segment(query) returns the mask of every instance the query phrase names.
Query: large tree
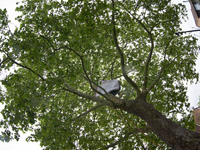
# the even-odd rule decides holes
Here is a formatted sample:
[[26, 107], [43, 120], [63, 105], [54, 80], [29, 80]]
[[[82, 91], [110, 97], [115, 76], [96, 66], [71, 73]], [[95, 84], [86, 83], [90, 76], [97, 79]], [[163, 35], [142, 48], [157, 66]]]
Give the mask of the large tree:
[[[200, 134], [194, 132], [194, 122], [190, 114], [185, 113], [190, 110], [184, 82], [198, 80], [198, 75], [195, 71], [195, 63], [198, 53], [197, 39], [191, 36], [176, 36], [175, 33], [181, 30], [180, 26], [181, 20], [186, 14], [185, 6], [172, 4], [170, 0], [65, 0], [58, 1], [48, 0], [25, 0], [15, 9], [22, 14], [16, 18], [21, 24], [13, 33], [9, 29], [6, 10], [0, 10], [1, 46], [0, 51], [2, 56], [1, 67], [1, 72], [12, 71], [1, 81], [2, 83], [1, 101], [6, 106], [1, 112], [4, 118], [1, 122], [1, 126], [5, 128], [4, 136], [19, 139], [19, 131], [25, 132], [31, 129], [34, 133], [26, 140], [33, 141], [38, 141], [47, 149], [106, 149], [114, 147], [118, 149], [155, 149], [200, 150]], [[100, 88], [97, 81], [119, 79], [121, 86], [121, 92], [115, 96], [108, 93], [104, 94], [97, 92], [96, 87]], [[94, 97], [96, 91], [101, 97]]]

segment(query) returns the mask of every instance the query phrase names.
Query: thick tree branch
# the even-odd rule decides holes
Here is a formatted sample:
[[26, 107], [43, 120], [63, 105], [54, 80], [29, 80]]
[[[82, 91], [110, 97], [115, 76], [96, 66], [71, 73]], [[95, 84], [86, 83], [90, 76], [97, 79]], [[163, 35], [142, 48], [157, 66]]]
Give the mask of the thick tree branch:
[[141, 25], [148, 34], [151, 42], [151, 46], [149, 54], [145, 65], [144, 76], [143, 92], [145, 90], [148, 82], [148, 76], [149, 64], [151, 60], [154, 47], [153, 35], [152, 34], [142, 22], [128, 11], [129, 14]]
[[[78, 52], [71, 48], [67, 46], [62, 47], [64, 48], [68, 48], [67, 49], [73, 52], [80, 58], [82, 66], [82, 68], [86, 77], [86, 79], [89, 83], [91, 88], [92, 88], [92, 90], [104, 97], [107, 101], [109, 101], [113, 103], [113, 105], [120, 105], [122, 104], [122, 100], [120, 103], [120, 100], [116, 98], [115, 99], [113, 95], [111, 95], [104, 90], [106, 89], [104, 89], [100, 86], [95, 83], [91, 80], [90, 79], [86, 71], [84, 62], [83, 58]], [[97, 88], [98, 87], [103, 90], [106, 94], [103, 94], [100, 92], [94, 87], [93, 86], [94, 84]]]
[[148, 34], [151, 42], [151, 46], [149, 54], [145, 65], [144, 76], [143, 91], [145, 90], [148, 82], [148, 76], [149, 64], [151, 60], [154, 47], [153, 35], [152, 34], [150, 30], [149, 32], [149, 29], [136, 17], [128, 10], [127, 10], [123, 4], [121, 2], [122, 7], [126, 10], [129, 15], [138, 22], [138, 25], [139, 23]]
[[120, 48], [118, 43], [116, 31], [115, 24], [114, 18], [115, 20], [114, 11], [114, 6], [115, 8], [114, 4], [114, 0], [112, 0], [112, 6], [113, 8], [112, 17], [113, 33], [113, 37], [116, 48], [120, 56], [121, 62], [122, 73], [127, 82], [131, 84], [131, 85], [136, 91], [138, 96], [139, 95], [140, 95], [141, 92], [137, 85], [127, 74], [125, 67], [125, 63], [123, 53], [121, 50], [121, 48]]
[[113, 108], [119, 108], [123, 107], [123, 106], [125, 102], [125, 100], [121, 99], [116, 97], [111, 94], [107, 93], [109, 94], [105, 94], [105, 98], [106, 96], [107, 98], [106, 100], [102, 98], [93, 96], [88, 94], [83, 93], [78, 91], [74, 88], [69, 85], [70, 84], [65, 83], [65, 86], [68, 88], [63, 87], [63, 89], [74, 94], [83, 98], [85, 98], [94, 102], [95, 102], [106, 105]]
[[[53, 49], [55, 50], [53, 51], [57, 51], [61, 49], [66, 48], [71, 51], [79, 57], [81, 61], [83, 71], [85, 75], [87, 80], [89, 83], [91, 88], [96, 92], [99, 92], [97, 91], [96, 90], [92, 85], [93, 84], [97, 85], [91, 81], [86, 71], [84, 62], [83, 57], [84, 56], [82, 56], [75, 50], [70, 47], [66, 46], [62, 46], [62, 47], [56, 49], [53, 45], [48, 38], [42, 35], [40, 35], [40, 36], [48, 41]], [[103, 89], [101, 90], [104, 90], [105, 94], [107, 92]], [[99, 94], [101, 94], [100, 92]]]
[[69, 85], [70, 84], [65, 83], [65, 86], [68, 88], [63, 87], [63, 89], [74, 94], [83, 98], [85, 98], [93, 101], [94, 102], [95, 102], [106, 105], [112, 107], [113, 107], [113, 103], [109, 101], [107, 101], [99, 97], [97, 97], [87, 94], [77, 91], [77, 90]]
[[165, 117], [150, 104], [145, 101], [147, 100], [139, 100], [146, 98], [141, 96], [134, 100], [126, 101], [126, 103], [124, 106], [123, 110], [124, 110], [130, 113], [139, 117], [145, 121], [147, 122], [147, 123], [150, 127], [153, 133], [154, 132], [159, 137], [170, 147], [175, 150], [179, 150], [183, 148], [193, 150], [200, 149], [200, 134], [197, 133], [189, 130], [173, 122]]
[[152, 35], [149, 31], [149, 34], [151, 42], [151, 46], [149, 54], [145, 65], [144, 76], [144, 82], [143, 87], [143, 91], [146, 89], [148, 81], [148, 76], [149, 64], [151, 60], [154, 47], [154, 43], [153, 40]]
[[[119, 99], [108, 93], [103, 88], [92, 81], [90, 79], [86, 71], [84, 62], [83, 57], [84, 56], [82, 56], [75, 50], [67, 46], [62, 46], [64, 47], [57, 48], [56, 51], [61, 49], [65, 48], [71, 51], [79, 57], [81, 61], [83, 71], [85, 75], [86, 80], [89, 82], [90, 86], [92, 89], [92, 90], [96, 92], [102, 96], [108, 101], [112, 103], [112, 106], [117, 105], [114, 107], [117, 107], [121, 105], [123, 105], [123, 101], [125, 100]], [[82, 97], [88, 99], [92, 100], [92, 98], [97, 98], [95, 97], [89, 97], [92, 95], [86, 95], [82, 93], [79, 92], [68, 85], [68, 91], [74, 94]], [[97, 91], [95, 87], [93, 87], [94, 84], [97, 88], [98, 87], [103, 90], [106, 94], [102, 94], [101, 92]], [[105, 105], [111, 106], [110, 103], [108, 103]], [[103, 99], [102, 99], [102, 100], [106, 101]], [[103, 102], [98, 102], [101, 103]]]

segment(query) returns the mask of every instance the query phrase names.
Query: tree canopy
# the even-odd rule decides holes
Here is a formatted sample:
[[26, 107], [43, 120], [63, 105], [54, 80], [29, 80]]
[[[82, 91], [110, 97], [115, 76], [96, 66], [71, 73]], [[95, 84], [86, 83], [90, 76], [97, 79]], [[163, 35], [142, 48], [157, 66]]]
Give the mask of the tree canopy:
[[[0, 96], [0, 102], [6, 106], [1, 112], [4, 118], [1, 122], [1, 127], [5, 128], [4, 137], [19, 139], [19, 132], [31, 130], [35, 132], [26, 139], [30, 141], [39, 141], [46, 150], [65, 149], [107, 149], [111, 148], [122, 149], [192, 149], [200, 149], [200, 135], [194, 132], [194, 121], [190, 114], [185, 113], [190, 110], [184, 81], [198, 81], [199, 76], [195, 69], [195, 61], [199, 52], [197, 44], [197, 39], [191, 36], [176, 36], [175, 33], [181, 30], [180, 25], [181, 21], [186, 15], [186, 8], [180, 4], [172, 4], [170, 0], [65, 0], [58, 1], [52, 0], [25, 0], [15, 9], [22, 14], [16, 18], [21, 24], [13, 33], [9, 29], [9, 21], [5, 10], [0, 10], [1, 57], [1, 72], [10, 71], [12, 72], [1, 80], [2, 86]], [[115, 96], [108, 93], [104, 94], [99, 93], [101, 97], [95, 97], [96, 88], [100, 80], [111, 80], [118, 79], [121, 85], [121, 92]], [[182, 116], [182, 119], [178, 119], [178, 114]]]

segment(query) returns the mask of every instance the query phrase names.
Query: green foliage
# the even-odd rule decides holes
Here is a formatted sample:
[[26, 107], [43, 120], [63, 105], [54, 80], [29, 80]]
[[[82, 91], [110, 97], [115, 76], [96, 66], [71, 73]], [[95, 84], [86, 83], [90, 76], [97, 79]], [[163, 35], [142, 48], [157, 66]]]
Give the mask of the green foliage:
[[0, 141], [5, 142], [9, 142], [10, 140], [10, 138], [9, 137], [0, 135]]
[[[0, 10], [1, 53], [3, 54], [3, 58], [8, 60], [1, 64], [1, 71], [8, 70], [17, 65], [19, 68], [2, 80], [2, 84], [6, 89], [5, 93], [2, 91], [0, 96], [1, 102], [5, 104], [5, 108], [1, 112], [4, 118], [0, 125], [6, 129], [4, 134], [9, 137], [19, 138], [18, 130], [25, 131], [31, 130], [35, 133], [26, 139], [29, 141], [40, 141], [42, 146], [47, 150], [60, 149], [97, 149], [104, 148], [113, 143], [117, 142], [118, 149], [142, 149], [141, 141], [133, 134], [122, 119], [120, 119], [115, 110], [105, 106], [92, 111], [81, 117], [77, 117], [90, 109], [99, 104], [95, 102], [85, 99], [66, 90], [66, 83], [83, 93], [93, 95], [95, 94], [86, 78], [89, 78], [96, 85], [100, 79], [109, 80], [117, 77], [121, 82], [122, 88], [121, 94], [124, 99], [128, 100], [136, 98], [136, 92], [130, 84], [126, 82], [122, 76], [120, 57], [114, 44], [113, 35], [112, 13], [114, 10], [116, 28], [119, 44], [123, 51], [126, 68], [130, 78], [134, 80], [141, 90], [144, 80], [144, 72], [146, 65], [146, 61], [152, 48], [153, 48], [152, 59], [149, 65], [147, 88], [154, 81], [162, 68], [164, 68], [159, 81], [150, 92], [147, 98], [148, 102], [154, 105], [156, 109], [174, 121], [188, 128], [193, 129], [193, 121], [190, 117], [186, 116], [184, 108], [189, 109], [189, 105], [183, 81], [190, 81], [199, 77], [194, 67], [198, 52], [198, 48], [196, 44], [197, 39], [191, 36], [177, 37], [174, 33], [180, 30], [181, 18], [185, 16], [186, 11], [184, 6], [171, 4], [170, 0], [139, 0], [115, 1], [115, 9], [112, 8], [111, 1], [101, 0], [90, 1], [86, 0], [70, 0], [66, 1], [40, 0], [24, 0], [22, 4], [15, 9], [23, 14], [17, 18], [21, 25], [12, 34], [10, 31], [4, 32], [8, 24], [8, 20], [6, 16], [6, 10]], [[125, 114], [134, 124], [129, 123], [132, 129], [135, 129], [135, 124], [139, 128], [146, 128], [146, 123], [135, 116], [129, 114]], [[156, 145], [140, 132], [138, 136], [148, 148], [155, 149]], [[159, 145], [167, 149], [166, 145], [154, 134], [149, 132], [148, 136]], [[185, 115], [184, 119], [178, 121], [177, 116], [179, 114]], [[13, 129], [13, 134], [8, 130]]]

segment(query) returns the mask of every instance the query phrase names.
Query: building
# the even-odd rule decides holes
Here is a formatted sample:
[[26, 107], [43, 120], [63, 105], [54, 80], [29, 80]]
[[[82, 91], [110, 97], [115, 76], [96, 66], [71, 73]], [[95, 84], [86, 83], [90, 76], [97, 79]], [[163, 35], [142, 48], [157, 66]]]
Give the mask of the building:
[[196, 132], [200, 133], [200, 107], [196, 108], [194, 110], [194, 117], [196, 125]]
[[196, 26], [200, 27], [200, 0], [189, 0], [191, 6], [191, 10], [196, 24]]

